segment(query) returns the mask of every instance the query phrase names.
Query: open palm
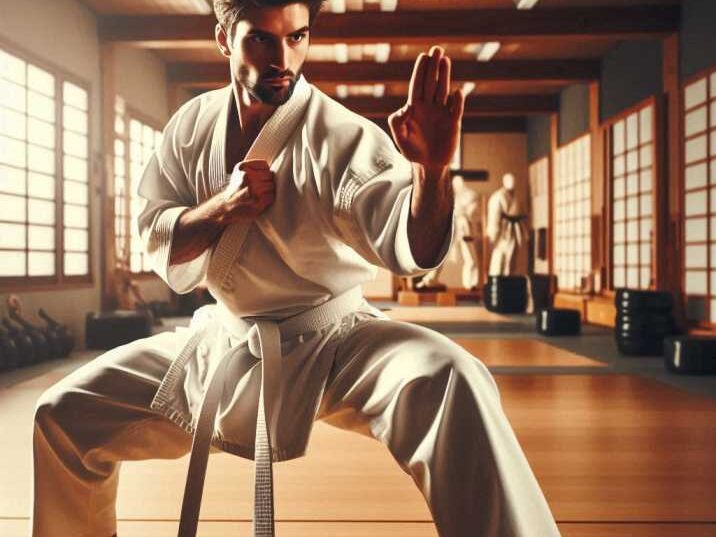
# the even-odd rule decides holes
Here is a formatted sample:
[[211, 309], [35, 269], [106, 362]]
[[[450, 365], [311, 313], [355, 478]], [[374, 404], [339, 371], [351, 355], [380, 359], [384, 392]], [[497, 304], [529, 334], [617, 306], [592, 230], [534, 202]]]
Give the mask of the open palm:
[[405, 157], [409, 160], [427, 167], [436, 168], [447, 166], [451, 160], [458, 144], [460, 133], [460, 126], [464, 108], [464, 95], [459, 89], [450, 94], [451, 63], [441, 48], [436, 46], [431, 49], [429, 54], [421, 53], [417, 58], [411, 79], [407, 103], [400, 109], [389, 116], [388, 121], [394, 140]]

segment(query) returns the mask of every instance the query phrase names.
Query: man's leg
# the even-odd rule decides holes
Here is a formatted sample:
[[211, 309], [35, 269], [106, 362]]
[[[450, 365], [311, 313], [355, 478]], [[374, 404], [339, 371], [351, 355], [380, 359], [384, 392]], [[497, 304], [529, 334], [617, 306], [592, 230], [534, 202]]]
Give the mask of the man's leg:
[[43, 393], [36, 405], [33, 438], [34, 473], [31, 524], [31, 537], [110, 537], [116, 530], [115, 504], [121, 460], [168, 459], [181, 457], [191, 449], [192, 436], [169, 420], [149, 409], [153, 397], [179, 346], [186, 338], [175, 333], [163, 333], [109, 351], [75, 371]]
[[501, 406], [499, 392], [492, 376], [483, 364], [455, 343], [438, 333], [412, 324], [375, 320], [360, 323], [350, 331], [338, 349], [334, 366], [317, 417], [333, 425], [371, 435], [386, 445], [403, 470], [410, 474], [426, 500], [441, 537], [557, 537], [559, 533], [547, 503]]

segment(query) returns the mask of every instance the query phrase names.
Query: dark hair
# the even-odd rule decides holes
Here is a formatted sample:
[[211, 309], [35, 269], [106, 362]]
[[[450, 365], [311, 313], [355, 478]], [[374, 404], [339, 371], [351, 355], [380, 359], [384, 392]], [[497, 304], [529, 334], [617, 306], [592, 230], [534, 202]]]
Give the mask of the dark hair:
[[214, 11], [217, 19], [227, 34], [230, 34], [234, 26], [242, 17], [243, 12], [249, 8], [262, 8], [279, 7], [295, 3], [301, 3], [307, 6], [309, 10], [309, 24], [313, 23], [325, 0], [214, 0]]

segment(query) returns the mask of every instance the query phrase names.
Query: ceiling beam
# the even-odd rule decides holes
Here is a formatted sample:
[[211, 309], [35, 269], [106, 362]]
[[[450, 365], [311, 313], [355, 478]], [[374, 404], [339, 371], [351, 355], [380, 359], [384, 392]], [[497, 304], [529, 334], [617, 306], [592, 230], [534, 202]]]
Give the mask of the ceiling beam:
[[[484, 9], [431, 11], [409, 10], [390, 12], [370, 11], [339, 14], [321, 13], [312, 30], [312, 42], [385, 42], [394, 43], [417, 42], [456, 42], [521, 38], [565, 37], [577, 40], [590, 36], [625, 38], [638, 38], [650, 36], [662, 36], [678, 30], [681, 8], [677, 5], [663, 5], [647, 6], [578, 7], [526, 10]], [[99, 21], [99, 34], [101, 39], [111, 41], [151, 42], [173, 40], [213, 40], [216, 21], [213, 15], [154, 15], [150, 16], [102, 16]]]
[[[467, 98], [465, 106], [465, 116], [514, 115], [524, 115], [544, 113], [556, 113], [559, 108], [559, 99], [557, 95], [472, 95]], [[366, 97], [353, 97], [337, 100], [349, 109], [366, 117], [385, 117], [404, 105], [407, 97], [393, 96], [387, 96], [382, 98]]]
[[[453, 61], [452, 66], [452, 80], [459, 81], [550, 81], [564, 83], [584, 82], [600, 79], [600, 62], [596, 60], [503, 60], [486, 62], [470, 61]], [[308, 62], [303, 69], [307, 79], [312, 82], [347, 84], [356, 84], [399, 82], [408, 82], [414, 66], [414, 62], [391, 62], [387, 63], [361, 62], [338, 63], [330, 62]], [[167, 65], [169, 81], [190, 86], [223, 85], [228, 83], [229, 77], [228, 64], [224, 62], [217, 63], [176, 63]]]

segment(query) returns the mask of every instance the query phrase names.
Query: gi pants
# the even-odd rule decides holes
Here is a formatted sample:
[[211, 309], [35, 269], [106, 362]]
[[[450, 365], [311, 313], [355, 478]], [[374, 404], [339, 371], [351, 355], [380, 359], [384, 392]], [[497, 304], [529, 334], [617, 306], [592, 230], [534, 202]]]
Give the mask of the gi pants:
[[[316, 419], [376, 438], [385, 445], [403, 470], [409, 473], [426, 500], [440, 537], [555, 537], [560, 535], [547, 503], [501, 407], [497, 386], [484, 364], [443, 335], [420, 326], [364, 316], [355, 318], [339, 336], [342, 340], [323, 349], [334, 354]], [[121, 460], [176, 459], [191, 451], [192, 436], [149, 406], [182, 340], [175, 333], [163, 333], [111, 350], [75, 371], [43, 393], [36, 406], [33, 442], [34, 472], [31, 535], [35, 537], [110, 537], [116, 530], [115, 504]]]

